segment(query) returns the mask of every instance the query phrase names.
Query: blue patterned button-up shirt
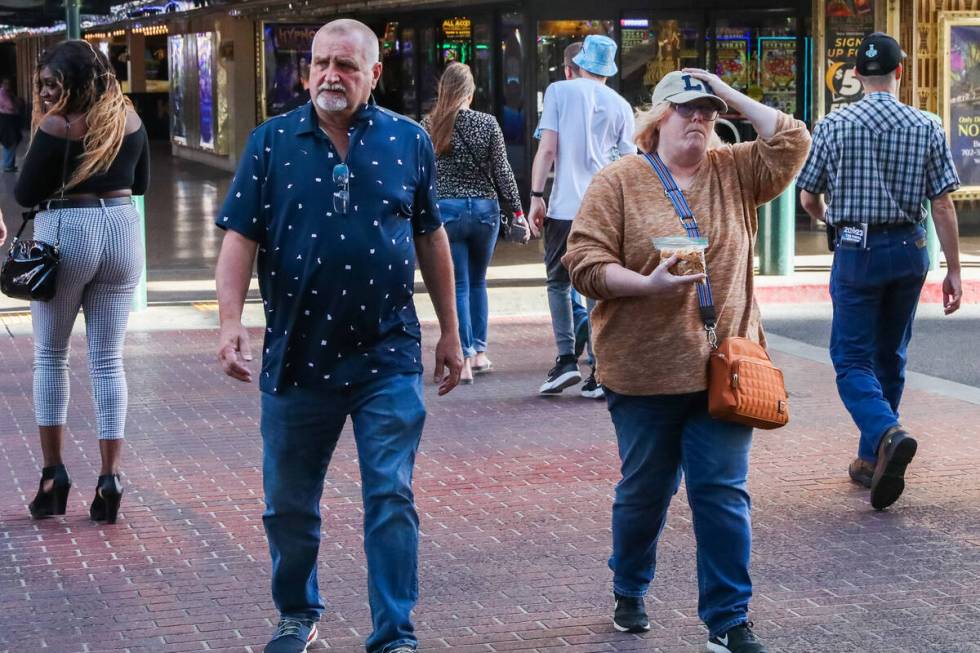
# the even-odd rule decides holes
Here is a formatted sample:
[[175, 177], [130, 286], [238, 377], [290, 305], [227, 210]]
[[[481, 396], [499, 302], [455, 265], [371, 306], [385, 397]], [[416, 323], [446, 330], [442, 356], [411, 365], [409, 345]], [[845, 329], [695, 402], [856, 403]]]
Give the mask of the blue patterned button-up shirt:
[[340, 189], [332, 174], [341, 157], [320, 127], [312, 103], [266, 121], [252, 132], [216, 223], [258, 243], [258, 274], [266, 321], [260, 387], [264, 392], [277, 393], [289, 386], [348, 386], [381, 375], [421, 372], [420, 329], [412, 298], [415, 266], [414, 236], [430, 233], [442, 226], [435, 197], [433, 149], [429, 137], [416, 122], [369, 102], [354, 116], [347, 159], [350, 197], [346, 214], [336, 212], [333, 194]]
[[826, 193], [828, 204], [826, 218], [829, 224], [887, 224], [920, 223], [926, 216], [923, 201], [957, 189], [960, 184], [942, 126], [923, 112], [903, 104], [889, 92], [872, 92], [858, 102], [831, 113], [821, 120], [814, 129], [811, 151], [797, 182], [798, 187], [814, 194]]

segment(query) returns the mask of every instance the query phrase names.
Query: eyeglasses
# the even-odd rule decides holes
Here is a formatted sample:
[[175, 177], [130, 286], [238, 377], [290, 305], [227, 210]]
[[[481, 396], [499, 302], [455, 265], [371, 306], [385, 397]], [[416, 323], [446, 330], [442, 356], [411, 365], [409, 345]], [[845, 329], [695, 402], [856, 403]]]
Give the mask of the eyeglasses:
[[337, 163], [333, 169], [332, 176], [333, 182], [341, 188], [333, 193], [333, 207], [335, 212], [343, 215], [347, 215], [350, 196], [349, 190], [350, 178], [350, 170], [346, 163]]
[[701, 104], [697, 105], [689, 104], [674, 104], [673, 108], [683, 119], [691, 119], [696, 112], [704, 121], [712, 121], [718, 118], [719, 112], [713, 105]]

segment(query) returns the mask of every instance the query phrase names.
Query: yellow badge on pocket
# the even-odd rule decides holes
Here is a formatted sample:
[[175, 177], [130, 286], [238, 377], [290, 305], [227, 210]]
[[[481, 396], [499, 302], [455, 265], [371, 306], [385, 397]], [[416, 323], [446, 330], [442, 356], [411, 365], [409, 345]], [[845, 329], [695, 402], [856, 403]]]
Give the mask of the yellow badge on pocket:
[[915, 244], [918, 249], [922, 249], [926, 247], [927, 245], [927, 241], [925, 238], [921, 238], [917, 240], [916, 240]]

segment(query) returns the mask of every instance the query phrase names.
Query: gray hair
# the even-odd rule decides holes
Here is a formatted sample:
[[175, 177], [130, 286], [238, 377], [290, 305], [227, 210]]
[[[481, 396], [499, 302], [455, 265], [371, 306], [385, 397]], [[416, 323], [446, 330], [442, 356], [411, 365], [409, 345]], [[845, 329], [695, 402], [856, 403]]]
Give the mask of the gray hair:
[[340, 33], [341, 34], [357, 34], [365, 48], [365, 54], [370, 65], [380, 62], [380, 52], [378, 38], [372, 29], [365, 24], [357, 20], [344, 18], [331, 21], [320, 28], [313, 39], [311, 50], [315, 50], [317, 40], [323, 35]]

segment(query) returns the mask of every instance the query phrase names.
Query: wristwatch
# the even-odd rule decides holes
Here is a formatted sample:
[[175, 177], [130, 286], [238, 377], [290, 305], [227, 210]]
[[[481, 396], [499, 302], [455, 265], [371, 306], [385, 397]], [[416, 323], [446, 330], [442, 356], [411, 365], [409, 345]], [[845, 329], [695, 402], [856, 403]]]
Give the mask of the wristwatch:
[[533, 191], [533, 189], [530, 193], [531, 198], [532, 197], [543, 198], [544, 196], [544, 192], [542, 191]]

